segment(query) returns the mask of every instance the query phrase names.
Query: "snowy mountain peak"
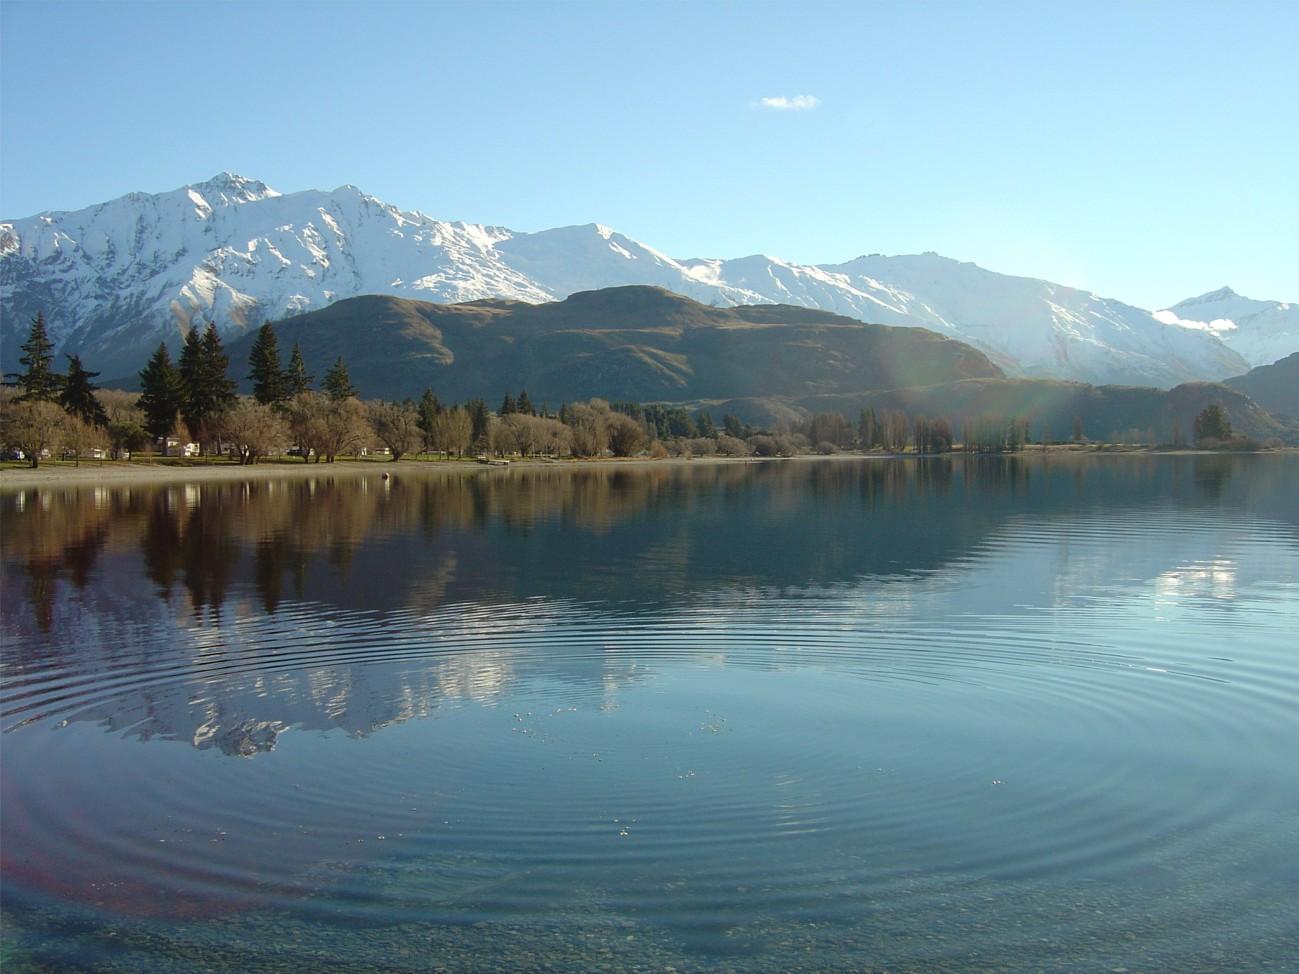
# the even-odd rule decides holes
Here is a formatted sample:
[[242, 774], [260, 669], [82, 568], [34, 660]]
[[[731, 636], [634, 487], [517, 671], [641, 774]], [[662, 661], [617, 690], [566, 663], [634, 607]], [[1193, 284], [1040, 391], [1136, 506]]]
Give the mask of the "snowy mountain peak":
[[259, 180], [248, 178], [228, 171], [224, 171], [203, 182], [187, 186], [182, 188], [192, 200], [196, 194], [211, 206], [234, 206], [282, 195]]
[[1208, 292], [1197, 297], [1186, 299], [1173, 307], [1177, 308], [1187, 307], [1199, 304], [1212, 304], [1238, 298], [1241, 296], [1227, 285], [1216, 290]]
[[1227, 286], [1180, 302], [1170, 308], [1155, 312], [1156, 320], [1215, 334], [1253, 366], [1267, 365], [1280, 360], [1299, 349], [1299, 306], [1283, 302], [1252, 299], [1241, 295]]

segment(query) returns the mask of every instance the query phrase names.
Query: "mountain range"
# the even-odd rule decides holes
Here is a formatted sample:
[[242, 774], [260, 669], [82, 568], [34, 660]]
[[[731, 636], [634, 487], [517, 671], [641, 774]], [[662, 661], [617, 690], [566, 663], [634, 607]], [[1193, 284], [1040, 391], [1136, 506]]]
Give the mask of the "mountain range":
[[135, 193], [82, 210], [46, 213], [0, 223], [0, 363], [12, 370], [30, 317], [42, 310], [59, 350], [80, 353], [89, 365], [112, 377], [136, 371], [160, 339], [176, 341], [191, 325], [211, 319], [231, 339], [268, 319], [324, 308], [339, 300], [364, 294], [383, 294], [441, 303], [500, 299], [533, 303], [554, 302], [580, 291], [630, 284], [653, 285], [720, 307], [773, 303], [819, 309], [861, 321], [925, 328], [976, 347], [1008, 375], [1167, 387], [1186, 381], [1223, 379], [1299, 349], [1293, 304], [1251, 302], [1249, 320], [1227, 328], [1215, 317], [1202, 325], [1190, 314], [1238, 313], [1237, 305], [1192, 306], [1197, 298], [1156, 314], [1079, 289], [1030, 278], [1005, 275], [933, 254], [860, 257], [842, 264], [799, 265], [761, 254], [735, 259], [676, 259], [598, 223], [522, 234], [502, 227], [442, 221], [388, 204], [353, 187], [282, 194], [256, 180], [225, 172], [207, 181], [160, 194]]

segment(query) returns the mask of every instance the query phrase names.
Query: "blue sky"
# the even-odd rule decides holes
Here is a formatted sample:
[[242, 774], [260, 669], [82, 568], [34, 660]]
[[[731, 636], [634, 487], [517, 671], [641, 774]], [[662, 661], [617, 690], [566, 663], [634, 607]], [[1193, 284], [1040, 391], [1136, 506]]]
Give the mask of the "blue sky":
[[[1153, 308], [1226, 284], [1251, 297], [1299, 299], [1299, 3], [1276, 3], [512, 4], [26, 3], [0, 3], [0, 212], [6, 219], [83, 206], [135, 190], [164, 191], [229, 169], [287, 191], [352, 183], [392, 203], [441, 218], [500, 224], [522, 230], [600, 221], [677, 257], [770, 254], [801, 262], [839, 262], [863, 253], [935, 251], [1001, 271], [1045, 277]], [[788, 99], [792, 107], [763, 107], [763, 99]]]

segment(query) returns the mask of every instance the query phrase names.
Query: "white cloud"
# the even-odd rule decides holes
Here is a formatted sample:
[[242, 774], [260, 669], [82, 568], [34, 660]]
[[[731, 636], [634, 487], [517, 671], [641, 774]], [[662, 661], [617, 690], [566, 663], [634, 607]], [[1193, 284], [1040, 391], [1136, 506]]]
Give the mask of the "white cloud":
[[1175, 325], [1190, 329], [1206, 331], [1219, 335], [1238, 329], [1237, 323], [1230, 319], [1216, 319], [1207, 322], [1196, 320], [1182, 319], [1169, 309], [1152, 312], [1152, 316], [1158, 321], [1167, 325]]
[[756, 107], [781, 111], [795, 111], [810, 110], [818, 107], [820, 103], [819, 99], [811, 95], [798, 95], [790, 97], [782, 96], [761, 98]]

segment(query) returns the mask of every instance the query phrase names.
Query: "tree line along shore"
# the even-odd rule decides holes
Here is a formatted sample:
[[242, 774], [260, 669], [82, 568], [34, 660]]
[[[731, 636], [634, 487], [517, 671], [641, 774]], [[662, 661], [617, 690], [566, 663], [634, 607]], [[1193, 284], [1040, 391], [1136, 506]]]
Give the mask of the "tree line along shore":
[[[1083, 417], [1076, 417], [1068, 439], [1054, 440], [1046, 433], [1031, 441], [1029, 420], [1022, 416], [985, 416], [955, 424], [947, 418], [867, 408], [852, 418], [837, 412], [824, 412], [758, 429], [729, 413], [716, 420], [709, 410], [598, 399], [562, 404], [534, 403], [526, 391], [508, 395], [493, 409], [481, 397], [457, 404], [442, 403], [430, 388], [416, 401], [361, 400], [340, 355], [317, 385], [295, 343], [285, 366], [270, 322], [260, 327], [246, 367], [253, 394], [242, 397], [215, 325], [189, 330], [176, 363], [162, 342], [139, 374], [140, 393], [100, 389], [77, 355], [67, 355], [66, 372], [58, 373], [42, 315], [38, 314], [22, 347], [21, 372], [8, 373], [0, 404], [0, 443], [6, 462], [38, 467], [42, 459], [110, 459], [189, 455], [246, 465], [276, 457], [331, 463], [341, 457], [486, 458], [778, 457], [849, 452], [1000, 454], [1058, 443], [1095, 446], [1083, 434]], [[1157, 444], [1153, 431], [1129, 430], [1111, 437], [1125, 446], [1248, 450], [1274, 446], [1234, 435], [1226, 411], [1213, 403], [1199, 412], [1187, 437], [1175, 425], [1170, 443]]]

